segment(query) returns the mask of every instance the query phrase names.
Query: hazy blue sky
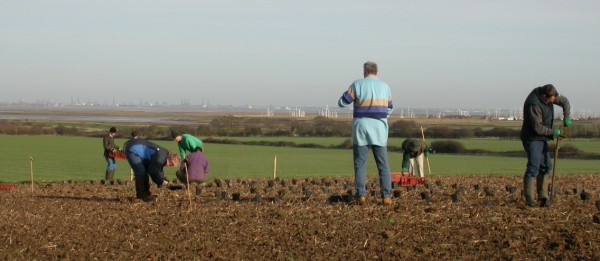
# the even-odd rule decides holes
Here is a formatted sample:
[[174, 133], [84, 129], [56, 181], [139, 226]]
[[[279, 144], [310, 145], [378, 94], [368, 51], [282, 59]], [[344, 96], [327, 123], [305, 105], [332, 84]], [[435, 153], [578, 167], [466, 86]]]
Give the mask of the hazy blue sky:
[[521, 106], [526, 95], [536, 86], [552, 83], [570, 100], [575, 109], [600, 110], [600, 1], [296, 1], [198, 1], [54, 0], [50, 1], [0, 0], [0, 101], [49, 99], [55, 102], [69, 102], [72, 97], [86, 101], [126, 103], [144, 101], [177, 104], [184, 99], [193, 104], [323, 106], [333, 106], [352, 81], [362, 77], [362, 64], [369, 59], [379, 64], [379, 77], [391, 85], [396, 107], [509, 108]]

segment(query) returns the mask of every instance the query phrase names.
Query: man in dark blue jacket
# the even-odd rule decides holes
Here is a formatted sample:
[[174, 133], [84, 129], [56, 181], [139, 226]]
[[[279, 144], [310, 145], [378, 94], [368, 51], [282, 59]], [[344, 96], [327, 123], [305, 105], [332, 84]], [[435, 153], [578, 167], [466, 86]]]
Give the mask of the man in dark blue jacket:
[[[551, 83], [543, 86], [535, 88], [525, 100], [523, 110], [523, 122], [521, 130], [521, 138], [523, 146], [527, 155], [527, 167], [524, 176], [524, 190], [526, 204], [529, 206], [536, 206], [537, 204], [534, 198], [534, 187], [537, 183], [537, 190], [538, 198], [541, 206], [546, 207], [550, 206], [550, 201], [548, 195], [548, 187], [549, 177], [553, 166], [548, 148], [548, 140], [566, 138], [569, 134], [568, 128], [571, 124], [571, 107], [569, 101], [565, 96], [559, 95], [555, 87]], [[555, 104], [562, 107], [564, 128], [554, 128], [553, 125]]]
[[135, 175], [135, 179], [136, 197], [146, 201], [151, 199], [149, 179], [150, 177], [159, 188], [164, 186], [172, 190], [182, 188], [179, 186], [172, 185], [164, 179], [163, 166], [171, 166], [178, 167], [180, 160], [178, 153], [169, 153], [169, 151], [162, 147], [156, 144], [146, 140], [137, 138], [139, 139], [132, 139], [128, 141], [125, 150], [126, 157]]

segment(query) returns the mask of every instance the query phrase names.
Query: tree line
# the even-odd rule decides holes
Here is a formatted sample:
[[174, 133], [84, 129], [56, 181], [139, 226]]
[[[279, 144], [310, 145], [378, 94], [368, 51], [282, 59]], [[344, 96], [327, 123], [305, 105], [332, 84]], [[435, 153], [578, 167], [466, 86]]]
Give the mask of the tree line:
[[[352, 137], [352, 121], [319, 117], [309, 119], [291, 118], [239, 117], [231, 115], [224, 115], [212, 119], [209, 123], [194, 125], [182, 125], [172, 126], [156, 124], [151, 124], [143, 126], [117, 126], [120, 130], [121, 136], [127, 137], [126, 133], [135, 130], [147, 138], [158, 140], [170, 139], [169, 130], [175, 129], [183, 133], [188, 133], [201, 137], [240, 137], [283, 136], [314, 137]], [[82, 123], [46, 123], [22, 121], [0, 120], [0, 134], [19, 135], [55, 135], [88, 136], [96, 137], [104, 135], [106, 130], [92, 127]], [[447, 139], [480, 138], [491, 137], [495, 138], [518, 139], [520, 134], [520, 128], [494, 127], [485, 129], [479, 126], [447, 126], [438, 125], [426, 127], [424, 135], [428, 138]], [[415, 120], [399, 120], [389, 123], [389, 137], [421, 137], [421, 127]], [[600, 124], [574, 124], [571, 128], [571, 138], [600, 138]], [[555, 126], [560, 126], [558, 120]]]

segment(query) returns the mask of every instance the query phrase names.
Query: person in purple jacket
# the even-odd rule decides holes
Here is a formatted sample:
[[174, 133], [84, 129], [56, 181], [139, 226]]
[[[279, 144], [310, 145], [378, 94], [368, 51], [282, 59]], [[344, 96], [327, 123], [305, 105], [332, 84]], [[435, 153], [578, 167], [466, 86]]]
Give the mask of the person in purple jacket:
[[208, 160], [201, 150], [197, 150], [188, 155], [187, 155], [176, 174], [177, 178], [184, 184], [187, 184], [186, 169], [187, 166], [187, 173], [189, 176], [189, 182], [196, 182], [203, 183], [210, 171], [210, 166]]

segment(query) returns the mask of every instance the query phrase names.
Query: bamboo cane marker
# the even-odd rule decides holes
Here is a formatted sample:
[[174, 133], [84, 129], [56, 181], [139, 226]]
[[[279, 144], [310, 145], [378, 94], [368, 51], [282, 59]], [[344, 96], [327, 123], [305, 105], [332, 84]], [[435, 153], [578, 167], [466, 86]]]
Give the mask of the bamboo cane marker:
[[192, 203], [190, 190], [189, 185], [189, 175], [188, 170], [187, 163], [184, 163], [185, 170], [186, 176], [187, 191], [189, 202], [189, 210], [191, 213], [192, 209]]
[[133, 169], [130, 169], [130, 182], [133, 182], [133, 175], [134, 177], [133, 173]]
[[277, 173], [277, 157], [275, 154], [274, 159], [274, 166], [273, 179], [276, 179]]
[[[429, 159], [427, 156], [426, 158], [428, 169], [428, 175], [431, 175], [431, 171]], [[421, 125], [421, 130], [423, 142], [427, 142], [425, 140], [424, 131], [423, 127]]]
[[33, 194], [34, 190], [34, 186], [33, 169], [33, 157], [30, 155], [29, 159], [30, 163], [30, 168], [31, 184], [31, 191]]

